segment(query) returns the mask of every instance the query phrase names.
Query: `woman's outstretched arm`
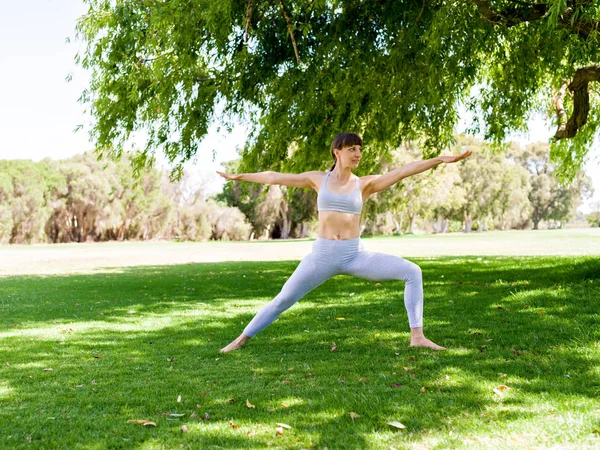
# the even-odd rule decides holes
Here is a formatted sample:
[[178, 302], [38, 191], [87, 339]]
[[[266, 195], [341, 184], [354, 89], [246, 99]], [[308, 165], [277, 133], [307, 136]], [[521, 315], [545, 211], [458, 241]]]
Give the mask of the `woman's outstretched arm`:
[[460, 161], [470, 156], [473, 153], [469, 150], [458, 156], [440, 156], [425, 160], [412, 162], [382, 175], [376, 175], [370, 176], [370, 180], [365, 189], [369, 195], [386, 189], [404, 178], [426, 171], [442, 163], [452, 163]]
[[245, 181], [267, 184], [275, 184], [303, 188], [312, 188], [316, 186], [318, 177], [323, 172], [317, 171], [311, 171], [298, 174], [284, 173], [269, 171], [253, 173], [235, 174], [228, 174], [218, 171], [216, 172], [225, 178], [232, 180]]

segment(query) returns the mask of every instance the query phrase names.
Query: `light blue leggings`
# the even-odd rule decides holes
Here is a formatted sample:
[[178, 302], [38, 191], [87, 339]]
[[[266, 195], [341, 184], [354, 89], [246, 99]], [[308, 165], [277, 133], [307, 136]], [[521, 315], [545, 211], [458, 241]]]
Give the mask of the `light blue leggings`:
[[333, 240], [317, 238], [312, 247], [312, 252], [304, 257], [296, 269], [286, 282], [277, 296], [260, 310], [248, 325], [243, 332], [246, 336], [253, 337], [277, 319], [280, 314], [289, 308], [305, 295], [330, 278], [339, 274], [349, 275], [376, 281], [393, 280], [405, 280], [404, 301], [411, 328], [422, 328], [423, 292], [421, 270], [419, 266], [398, 256], [366, 251], [360, 238], [344, 240]]

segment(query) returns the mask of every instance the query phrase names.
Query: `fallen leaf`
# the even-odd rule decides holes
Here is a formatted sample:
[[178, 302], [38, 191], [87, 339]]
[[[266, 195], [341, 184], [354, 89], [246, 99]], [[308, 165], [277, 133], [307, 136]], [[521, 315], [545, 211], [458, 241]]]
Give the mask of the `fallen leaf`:
[[338, 379], [338, 382], [343, 383], [345, 383], [345, 381], [341, 379]]
[[184, 433], [188, 431], [188, 429], [186, 425], [182, 425], [181, 429]]
[[196, 416], [196, 414], [194, 410], [189, 417], [192, 418]]
[[50, 368], [45, 368], [42, 370], [47, 371], [51, 371], [54, 369]]
[[361, 416], [353, 412], [349, 412], [349, 414], [352, 419], [358, 418], [362, 417]]
[[277, 427], [276, 430], [276, 434], [279, 435], [283, 435], [284, 431], [282, 427]]
[[337, 318], [335, 319], [337, 320], [345, 320], [345, 318], [341, 317]]
[[291, 384], [291, 381], [285, 380], [284, 381], [283, 379], [282, 384], [287, 384], [285, 385], [290, 384]]
[[210, 417], [208, 413], [205, 413], [204, 416], [205, 420], [210, 420]]
[[10, 363], [8, 362], [6, 362], [6, 366], [10, 366]]
[[426, 392], [427, 389], [424, 385], [420, 390], [421, 394], [422, 393]]
[[414, 360], [415, 358], [415, 356], [410, 356], [406, 359], [410, 360]]
[[290, 407], [289, 406], [283, 403], [281, 403], [280, 406], [286, 408]]
[[237, 424], [233, 423], [234, 422], [230, 420], [229, 423], [232, 428], [235, 429], [239, 428], [239, 426]]
[[401, 423], [396, 421], [392, 421], [390, 422], [386, 422], [386, 424], [401, 429], [407, 428]]
[[172, 417], [182, 417], [186, 414], [181, 414], [171, 413], [173, 414], [168, 414]]
[[365, 377], [361, 377], [360, 379], [359, 377], [359, 381], [365, 382], [369, 380], [369, 379]]
[[145, 426], [151, 426], [156, 427], [156, 423], [145, 419], [141, 420], [128, 420], [127, 423], [132, 423], [139, 424]]
[[502, 392], [501, 391], [509, 389], [506, 385], [500, 385], [493, 389], [493, 392], [500, 396], [502, 396]]
[[289, 429], [293, 428], [292, 427], [284, 423], [277, 423], [275, 424], [283, 428]]
[[235, 403], [236, 402], [235, 398], [229, 398], [227, 401], [231, 403]]
[[381, 283], [376, 283], [375, 286], [379, 287], [380, 285], [381, 287]]
[[246, 404], [248, 408], [255, 408], [255, 405], [253, 405], [248, 401], [250, 400], [246, 399]]
[[335, 343], [331, 349], [331, 352], [333, 352], [337, 350], [337, 345], [336, 347]]
[[180, 403], [181, 401], [181, 396], [179, 395], [177, 399], [177, 402]]
[[255, 432], [251, 430], [249, 431], [248, 431], [247, 435], [249, 436], [247, 437], [251, 437], [255, 435]]

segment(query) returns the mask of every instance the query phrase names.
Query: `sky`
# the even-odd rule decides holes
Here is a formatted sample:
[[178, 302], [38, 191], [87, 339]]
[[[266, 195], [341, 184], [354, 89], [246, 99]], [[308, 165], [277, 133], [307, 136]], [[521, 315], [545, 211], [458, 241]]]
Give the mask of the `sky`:
[[[82, 43], [75, 40], [75, 24], [77, 19], [87, 11], [87, 7], [79, 0], [21, 0], [17, 2], [3, 2], [0, 25], [0, 159], [29, 159], [38, 161], [47, 157], [54, 159], [63, 159], [94, 149], [88, 138], [91, 118], [84, 111], [84, 106], [77, 101], [89, 80], [88, 73], [74, 63], [75, 54], [82, 49]], [[247, 130], [242, 126], [236, 127], [230, 135], [222, 131], [218, 133], [215, 125], [200, 145], [195, 160], [185, 165], [187, 169], [209, 186], [209, 192], [219, 192], [225, 180], [214, 172], [222, 169], [221, 162], [238, 158], [237, 149], [243, 146]], [[587, 214], [591, 202], [600, 202], [600, 148], [594, 148], [583, 170], [593, 179], [595, 193], [593, 198], [582, 205], [579, 210]], [[553, 133], [540, 117], [530, 122], [530, 132], [526, 135], [516, 135], [512, 138], [523, 144], [540, 140], [546, 141]], [[85, 127], [76, 133], [72, 131], [81, 123]], [[167, 166], [157, 153], [159, 166]], [[216, 160], [212, 161], [213, 148], [218, 152]], [[65, 81], [68, 74], [73, 78], [70, 82]]]

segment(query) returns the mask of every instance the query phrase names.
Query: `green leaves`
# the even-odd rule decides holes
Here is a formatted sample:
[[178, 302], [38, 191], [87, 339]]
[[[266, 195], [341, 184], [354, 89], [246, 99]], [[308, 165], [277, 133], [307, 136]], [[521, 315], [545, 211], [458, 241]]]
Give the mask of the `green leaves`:
[[[90, 132], [100, 151], [119, 156], [134, 131], [145, 130], [148, 136], [134, 162], [137, 169], [151, 164], [156, 151], [163, 152], [174, 167], [172, 177], [179, 177], [182, 164], [193, 157], [211, 122], [226, 124], [237, 116], [251, 125], [243, 156], [241, 171], [277, 170], [298, 172], [326, 168], [329, 162], [328, 149], [332, 138], [341, 131], [354, 131], [362, 135], [366, 144], [378, 150], [373, 157], [364, 159], [360, 172], [375, 171], [379, 159], [389, 156], [389, 150], [408, 140], [423, 139], [423, 157], [435, 156], [453, 141], [453, 130], [458, 120], [458, 106], [462, 101], [480, 112], [471, 129], [482, 131], [488, 140], [499, 143], [512, 131], [524, 129], [532, 112], [552, 109], [552, 91], [571, 77], [576, 69], [596, 62], [600, 49], [593, 29], [598, 19], [597, 9], [567, 8], [565, 0], [514, 6], [459, 1], [426, 3], [403, 0], [394, 2], [286, 0], [279, 2], [253, 0], [251, 14], [247, 1], [177, 0], [165, 3], [154, 0], [118, 3], [86, 0], [91, 10], [77, 23], [78, 36], [88, 44], [79, 64], [91, 71], [90, 93], [82, 96], [82, 103], [90, 103], [95, 122]], [[587, 125], [580, 128], [581, 138], [558, 144], [553, 154], [566, 177], [572, 177], [580, 168], [598, 124], [592, 113]], [[564, 108], [569, 115], [572, 101], [567, 95]], [[217, 102], [223, 105], [224, 114], [216, 116]], [[472, 87], [482, 88], [471, 96]]]

